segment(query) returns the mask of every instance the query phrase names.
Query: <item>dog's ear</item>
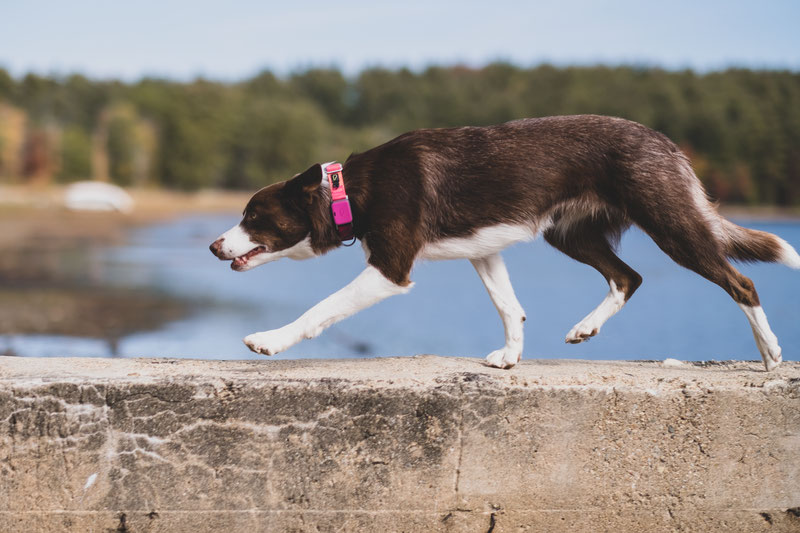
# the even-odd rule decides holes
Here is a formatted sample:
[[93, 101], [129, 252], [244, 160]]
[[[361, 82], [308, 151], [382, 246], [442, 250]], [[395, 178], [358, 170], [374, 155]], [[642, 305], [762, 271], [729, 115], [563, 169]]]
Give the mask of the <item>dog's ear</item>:
[[316, 193], [321, 185], [322, 175], [322, 169], [320, 164], [314, 164], [305, 171], [292, 178], [287, 184], [291, 191], [303, 199], [307, 204], [311, 204]]

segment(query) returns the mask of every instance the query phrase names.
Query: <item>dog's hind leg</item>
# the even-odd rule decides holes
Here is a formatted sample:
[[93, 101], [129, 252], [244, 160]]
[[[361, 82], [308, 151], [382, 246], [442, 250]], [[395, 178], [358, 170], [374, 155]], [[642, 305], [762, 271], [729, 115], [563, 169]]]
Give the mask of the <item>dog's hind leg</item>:
[[768, 323], [752, 281], [743, 275], [728, 262], [728, 258], [746, 261], [781, 262], [793, 268], [800, 268], [800, 257], [789, 244], [773, 235], [740, 227], [722, 218], [708, 199], [688, 160], [675, 150], [669, 155], [638, 161], [626, 182], [636, 186], [619, 192], [629, 218], [647, 232], [657, 245], [677, 263], [695, 272], [723, 288], [743, 310], [749, 322], [764, 364], [768, 372], [782, 362], [781, 348]]
[[664, 224], [653, 225], [646, 229], [657, 245], [677, 263], [697, 273], [723, 288], [743, 310], [749, 322], [764, 364], [768, 371], [773, 369], [782, 362], [781, 348], [775, 335], [770, 328], [765, 314], [760, 304], [759, 297], [752, 281], [742, 274], [726, 260], [726, 243], [717, 237], [713, 228], [709, 228], [700, 217], [696, 217], [674, 225]]
[[608, 237], [618, 234], [625, 223], [620, 220], [586, 218], [579, 221], [556, 223], [544, 233], [545, 241], [572, 258], [593, 267], [601, 273], [608, 282], [610, 289], [606, 297], [598, 306], [571, 329], [565, 337], [565, 342], [575, 344], [587, 340], [598, 333], [605, 322], [620, 310], [642, 282], [641, 276], [624, 262], [614, 252]]
[[507, 270], [500, 254], [495, 254], [483, 258], [470, 260], [485, 286], [502, 320], [505, 331], [505, 346], [493, 352], [486, 357], [486, 363], [490, 366], [500, 368], [511, 368], [520, 360], [523, 347], [523, 323], [526, 319], [524, 311], [514, 293]]

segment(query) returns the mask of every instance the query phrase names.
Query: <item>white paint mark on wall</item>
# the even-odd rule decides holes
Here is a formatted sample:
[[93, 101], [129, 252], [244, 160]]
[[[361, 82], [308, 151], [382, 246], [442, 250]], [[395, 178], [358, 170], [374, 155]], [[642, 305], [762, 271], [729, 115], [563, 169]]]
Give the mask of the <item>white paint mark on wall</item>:
[[98, 473], [93, 473], [88, 477], [83, 489], [85, 491], [87, 490], [96, 482]]

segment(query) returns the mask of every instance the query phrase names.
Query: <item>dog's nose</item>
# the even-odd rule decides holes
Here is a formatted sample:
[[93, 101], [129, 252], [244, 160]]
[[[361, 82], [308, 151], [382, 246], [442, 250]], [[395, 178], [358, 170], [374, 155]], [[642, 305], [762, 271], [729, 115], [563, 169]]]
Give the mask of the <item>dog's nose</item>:
[[220, 253], [221, 247], [223, 240], [222, 238], [219, 238], [211, 244], [209, 248], [212, 253], [213, 254], [217, 257], [221, 259]]

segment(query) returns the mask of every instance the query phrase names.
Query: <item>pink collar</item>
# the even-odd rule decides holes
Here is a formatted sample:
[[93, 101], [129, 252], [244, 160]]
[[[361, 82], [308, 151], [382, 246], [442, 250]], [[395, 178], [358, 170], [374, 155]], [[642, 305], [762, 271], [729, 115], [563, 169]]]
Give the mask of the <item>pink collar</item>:
[[342, 241], [352, 241], [345, 245], [352, 245], [355, 241], [352, 212], [348, 197], [345, 190], [342, 165], [336, 162], [323, 165], [323, 179], [327, 179], [330, 186], [331, 196], [331, 210], [333, 215], [333, 219], [338, 231], [340, 237]]

